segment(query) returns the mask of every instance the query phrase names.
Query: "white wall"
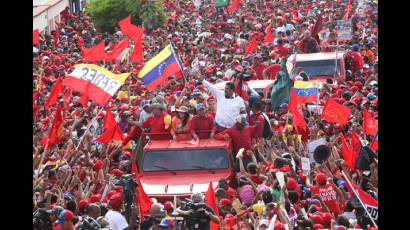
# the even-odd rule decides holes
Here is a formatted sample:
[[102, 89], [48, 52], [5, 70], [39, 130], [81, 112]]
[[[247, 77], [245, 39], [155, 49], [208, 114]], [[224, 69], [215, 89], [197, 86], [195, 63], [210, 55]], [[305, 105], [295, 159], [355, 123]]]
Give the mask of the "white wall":
[[50, 7], [49, 8], [40, 14], [34, 17], [33, 18], [33, 29], [34, 29], [38, 28], [40, 32], [46, 29], [47, 25], [49, 27], [47, 31], [44, 32], [49, 33], [55, 29], [55, 22], [59, 23], [59, 17], [57, 21], [56, 22], [55, 17], [59, 15], [69, 4], [68, 0], [63, 0]]

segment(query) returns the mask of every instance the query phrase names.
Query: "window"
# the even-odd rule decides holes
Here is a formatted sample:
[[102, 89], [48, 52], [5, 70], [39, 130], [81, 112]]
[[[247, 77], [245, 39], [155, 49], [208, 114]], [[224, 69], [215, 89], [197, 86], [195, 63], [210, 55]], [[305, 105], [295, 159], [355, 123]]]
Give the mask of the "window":
[[199, 149], [195, 150], [160, 150], [150, 151], [146, 152], [143, 161], [143, 171], [150, 172], [166, 171], [171, 170], [171, 171], [184, 170], [194, 170], [203, 169], [207, 170], [218, 169], [225, 169], [229, 167], [228, 156], [226, 150], [222, 149]]
[[[311, 78], [315, 76], [334, 76], [335, 74], [335, 60], [330, 59], [328, 60], [324, 60], [304, 61], [298, 61], [296, 65], [297, 69], [298, 67], [300, 68]], [[341, 60], [339, 59], [337, 70], [340, 74], [340, 62]]]

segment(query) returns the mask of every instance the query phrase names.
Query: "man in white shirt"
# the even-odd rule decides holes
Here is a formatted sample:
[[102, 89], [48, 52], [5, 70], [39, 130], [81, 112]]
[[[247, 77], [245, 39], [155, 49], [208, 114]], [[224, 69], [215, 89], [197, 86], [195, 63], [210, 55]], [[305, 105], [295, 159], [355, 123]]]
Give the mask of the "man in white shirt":
[[216, 97], [217, 103], [217, 108], [215, 118], [216, 123], [218, 132], [225, 129], [230, 128], [234, 126], [236, 122], [236, 117], [240, 114], [241, 108], [244, 109], [246, 108], [243, 100], [241, 97], [235, 95], [234, 92], [235, 87], [232, 81], [226, 83], [224, 92], [223, 92], [209, 82], [205, 80], [200, 75], [196, 78], [206, 87], [207, 87], [211, 94]]
[[105, 215], [105, 217], [109, 223], [110, 229], [113, 230], [123, 230], [128, 229], [128, 224], [125, 218], [121, 213], [122, 199], [121, 193], [117, 193], [112, 196], [109, 202], [110, 206], [111, 204], [112, 209], [108, 211]]

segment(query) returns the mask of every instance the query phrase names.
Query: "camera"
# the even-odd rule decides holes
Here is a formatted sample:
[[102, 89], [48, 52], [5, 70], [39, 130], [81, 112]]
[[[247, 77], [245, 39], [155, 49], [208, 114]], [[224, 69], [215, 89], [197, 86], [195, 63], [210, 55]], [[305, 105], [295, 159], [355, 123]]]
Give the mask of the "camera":
[[206, 215], [205, 216], [205, 212], [208, 208], [208, 206], [204, 203], [195, 203], [191, 200], [190, 199], [186, 199], [186, 201], [182, 201], [181, 204], [181, 210], [188, 211], [188, 210], [192, 210], [194, 212], [189, 216], [185, 217], [187, 220], [188, 221], [204, 223], [208, 222], [210, 219], [210, 217]]
[[133, 175], [131, 174], [124, 174], [126, 175], [122, 175], [121, 179], [119, 180], [118, 185], [121, 185], [123, 188], [123, 192], [125, 196], [124, 203], [125, 203], [126, 211], [125, 216], [128, 221], [129, 219], [131, 214], [131, 210], [134, 205], [135, 207], [135, 189], [137, 188], [138, 184]]
[[51, 230], [52, 228], [52, 224], [50, 219], [50, 215], [48, 211], [47, 210], [43, 208], [38, 208], [33, 214], [33, 229], [38, 230]]

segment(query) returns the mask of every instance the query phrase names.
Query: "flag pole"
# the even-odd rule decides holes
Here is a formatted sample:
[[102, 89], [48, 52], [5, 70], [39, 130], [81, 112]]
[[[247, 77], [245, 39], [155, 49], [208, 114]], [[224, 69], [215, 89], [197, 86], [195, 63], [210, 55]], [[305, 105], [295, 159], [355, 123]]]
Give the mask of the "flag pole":
[[360, 196], [358, 195], [356, 190], [352, 185], [350, 181], [347, 177], [344, 171], [341, 172], [343, 176], [348, 184], [352, 189], [355, 195], [364, 209], [371, 220], [375, 227], [379, 227], [377, 225], [371, 216], [366, 207], [360, 198]]
[[177, 63], [180, 69], [184, 79], [185, 83], [187, 83], [188, 82], [184, 73], [182, 66], [181, 59], [179, 55], [180, 54], [178, 54], [175, 52], [173, 43], [169, 40], [168, 41], [171, 46], [171, 50], [175, 57], [177, 57]]
[[101, 112], [102, 112], [105, 107], [105, 106], [101, 108], [97, 114], [87, 126], [87, 127], [84, 133], [80, 139], [78, 145], [77, 144], [76, 149], [77, 151], [82, 142], [84, 138], [84, 137], [89, 129], [90, 129], [91, 126], [98, 117]]

